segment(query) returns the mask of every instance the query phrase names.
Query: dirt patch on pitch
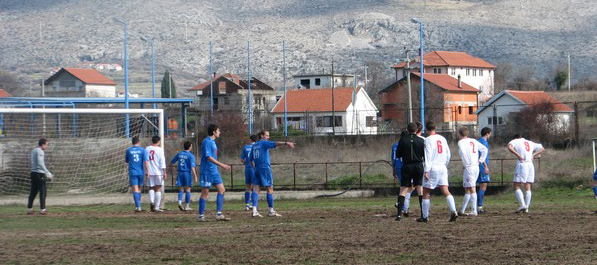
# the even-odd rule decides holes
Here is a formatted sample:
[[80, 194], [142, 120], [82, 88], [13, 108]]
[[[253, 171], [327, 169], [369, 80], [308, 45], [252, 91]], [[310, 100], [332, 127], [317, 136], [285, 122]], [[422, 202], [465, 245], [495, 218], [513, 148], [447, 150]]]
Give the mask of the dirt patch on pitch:
[[[515, 263], [591, 263], [597, 256], [592, 249], [597, 241], [597, 235], [590, 233], [597, 216], [582, 213], [578, 210], [534, 210], [525, 215], [514, 214], [512, 209], [498, 209], [491, 213], [475, 217], [460, 217], [456, 223], [447, 222], [449, 215], [444, 208], [432, 207], [431, 223], [416, 223], [414, 217], [406, 218], [399, 222], [393, 220], [393, 207], [383, 208], [361, 209], [298, 210], [282, 211], [282, 218], [251, 218], [248, 212], [234, 211], [228, 214], [234, 219], [229, 222], [216, 222], [214, 216], [208, 216], [208, 222], [198, 223], [195, 215], [172, 211], [165, 214], [131, 214], [79, 213], [55, 214], [49, 224], [60, 218], [80, 218], [82, 224], [78, 228], [0, 230], [0, 259], [5, 263], [238, 263], [357, 263], [365, 264], [380, 263], [496, 263], [510, 264]], [[100, 228], [92, 223], [93, 218], [102, 218], [115, 223]], [[0, 216], [0, 220], [8, 218], [28, 218], [25, 216]]]

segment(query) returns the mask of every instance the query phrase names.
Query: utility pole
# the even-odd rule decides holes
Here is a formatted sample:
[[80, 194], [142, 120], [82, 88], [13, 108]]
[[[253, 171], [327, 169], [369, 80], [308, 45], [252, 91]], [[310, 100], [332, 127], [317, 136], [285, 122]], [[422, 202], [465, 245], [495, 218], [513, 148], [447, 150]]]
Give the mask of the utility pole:
[[571, 89], [571, 60], [570, 55], [569, 53], [567, 57], [568, 61], [568, 77], [567, 75], [568, 79], [568, 91], [572, 90]]
[[[42, 118], [43, 118], [42, 122], [43, 134], [45, 137], [46, 133], [46, 114], [44, 113]], [[42, 86], [41, 93], [41, 97], [44, 98], [45, 96], [45, 83], [43, 79], [41, 79], [41, 88]], [[44, 109], [45, 109], [45, 104], [41, 107]]]
[[[365, 71], [364, 86], [365, 91], [367, 91], [368, 74], [368, 65], [365, 66]], [[356, 76], [355, 74], [355, 78], [356, 80]]]
[[409, 51], [407, 51], [406, 54], [406, 72], [407, 76], [408, 96], [408, 102], [409, 100], [408, 111], [409, 114], [408, 119], [408, 123], [412, 123], [413, 122], [413, 118], [412, 97], [411, 86], [410, 73], [411, 67], [410, 69], [410, 64]]
[[168, 78], [169, 86], [169, 98], [172, 98], [172, 94], [171, 91], [172, 93], [171, 84], [171, 78], [172, 80], [171, 74], [172, 74], [169, 70], [169, 77], [168, 75], [169, 80]]
[[332, 59], [331, 70], [331, 74], [332, 92], [332, 131], [334, 136], [335, 134], [335, 115], [334, 98], [334, 88], [335, 84], [334, 75], [334, 64]]

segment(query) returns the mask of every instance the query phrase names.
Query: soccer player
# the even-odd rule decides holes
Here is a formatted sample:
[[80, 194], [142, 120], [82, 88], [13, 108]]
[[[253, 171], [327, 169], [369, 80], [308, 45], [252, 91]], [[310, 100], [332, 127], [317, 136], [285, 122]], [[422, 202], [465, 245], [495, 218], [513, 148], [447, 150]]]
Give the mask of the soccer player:
[[270, 161], [270, 156], [269, 149], [275, 148], [278, 146], [287, 146], [291, 148], [295, 147], [294, 142], [289, 142], [269, 141], [270, 137], [269, 131], [263, 130], [257, 135], [261, 139], [252, 146], [250, 158], [255, 168], [255, 177], [253, 181], [253, 187], [255, 191], [252, 195], [253, 207], [252, 217], [262, 217], [258, 211], [258, 197], [262, 187], [265, 187], [267, 194], [266, 196], [269, 208], [268, 215], [270, 217], [282, 217], [274, 209], [273, 186], [273, 176]]
[[30, 157], [30, 161], [31, 171], [30, 175], [31, 181], [31, 186], [30, 193], [28, 201], [28, 209], [27, 214], [32, 216], [33, 212], [33, 203], [38, 192], [40, 195], [40, 215], [47, 215], [48, 213], [45, 204], [47, 191], [46, 182], [47, 180], [51, 180], [53, 176], [45, 166], [45, 155], [44, 150], [46, 150], [48, 146], [48, 142], [45, 138], [41, 138], [38, 142], [38, 146], [32, 150]]
[[225, 189], [222, 179], [218, 170], [218, 166], [226, 170], [228, 170], [232, 167], [217, 160], [217, 147], [215, 139], [219, 137], [221, 132], [218, 126], [214, 124], [210, 124], [207, 129], [208, 135], [202, 142], [201, 147], [200, 179], [200, 186], [202, 190], [201, 196], [199, 202], [199, 212], [198, 221], [202, 222], [206, 221], [204, 214], [205, 214], [206, 199], [207, 199], [210, 187], [215, 186], [217, 190], [217, 196], [216, 203], [217, 207], [216, 218], [217, 221], [229, 221], [230, 218], [225, 217], [222, 213]]
[[148, 169], [150, 192], [149, 190], [150, 202], [150, 210], [153, 212], [164, 212], [160, 208], [160, 204], [162, 196], [161, 189], [167, 176], [166, 171], [166, 161], [163, 149], [160, 147], [161, 139], [159, 136], [152, 136], [152, 145], [146, 147], [148, 158]]
[[252, 209], [251, 194], [253, 192], [253, 186], [252, 181], [255, 174], [255, 170], [251, 163], [249, 158], [252, 148], [253, 144], [258, 140], [258, 135], [251, 135], [250, 138], [251, 144], [245, 145], [242, 150], [240, 159], [243, 164], [245, 164], [245, 181], [246, 185], [245, 196], [245, 211], [248, 211]]
[[[409, 133], [406, 137], [402, 137], [399, 141], [396, 153], [396, 158], [401, 159], [403, 163], [401, 175], [401, 187], [399, 195], [397, 199], [397, 212], [396, 221], [400, 221], [403, 208], [404, 207], [405, 197], [408, 192], [408, 190], [414, 186], [419, 190], [422, 183], [424, 168], [423, 170], [424, 152], [424, 140], [416, 135], [417, 127], [416, 123], [409, 123], [407, 127]], [[421, 205], [421, 213], [423, 213], [422, 204]]]
[[448, 143], [443, 136], [436, 134], [436, 128], [434, 122], [427, 122], [426, 127], [429, 132], [429, 136], [424, 140], [425, 148], [424, 176], [423, 185], [422, 217], [416, 220], [419, 222], [428, 222], [429, 218], [430, 202], [430, 193], [437, 187], [439, 187], [442, 193], [446, 198], [451, 215], [449, 222], [455, 222], [458, 216], [455, 203], [454, 198], [449, 191], [448, 186], [449, 187], [447, 166], [450, 161], [451, 154]]
[[[592, 189], [593, 189], [596, 200], [597, 198], [597, 170], [596, 170], [593, 177]], [[596, 209], [595, 214], [597, 214], [597, 210]]]
[[[191, 194], [191, 189], [193, 185], [193, 180], [198, 183], [198, 178], [195, 167], [196, 167], [195, 156], [191, 153], [192, 149], [192, 143], [189, 141], [185, 141], [183, 145], [184, 150], [175, 155], [170, 162], [171, 166], [174, 166], [178, 161], [178, 173], [176, 185], [179, 186], [178, 201], [178, 208], [182, 211], [188, 211], [193, 210], [190, 208]], [[184, 208], [182, 205], [183, 192], [185, 195], [185, 201], [186, 205]]]
[[487, 212], [483, 208], [484, 197], [489, 181], [490, 183], [489, 166], [489, 147], [488, 140], [491, 135], [491, 129], [485, 126], [481, 131], [481, 136], [478, 141], [482, 144], [487, 148], [487, 155], [484, 163], [479, 164], [479, 176], [476, 182], [479, 184], [479, 188], [477, 196], [478, 198], [478, 213], [483, 214]]
[[[545, 150], [542, 145], [525, 139], [518, 134], [516, 134], [508, 144], [508, 150], [518, 158], [513, 181], [515, 190], [515, 194], [519, 204], [519, 208], [515, 213], [527, 213], [530, 206], [532, 193], [531, 192], [531, 186], [535, 178], [535, 172], [533, 162], [533, 158]], [[524, 197], [521, 188], [523, 183], [526, 191]]]
[[472, 138], [468, 138], [469, 129], [465, 127], [461, 127], [458, 132], [460, 139], [458, 143], [458, 150], [464, 167], [463, 172], [463, 186], [465, 190], [465, 195], [459, 215], [466, 215], [465, 211], [469, 202], [471, 203], [471, 215], [475, 216], [478, 214], [477, 209], [476, 181], [479, 175], [479, 164], [484, 163], [487, 155], [487, 148], [479, 142]]
[[137, 137], [132, 137], [132, 144], [133, 146], [127, 149], [125, 155], [125, 160], [128, 165], [130, 186], [132, 187], [133, 191], [133, 196], [135, 207], [135, 212], [141, 212], [141, 188], [143, 185], [145, 176], [148, 176], [148, 170], [147, 172], [148, 162], [148, 156], [146, 150], [140, 146], [140, 139]]

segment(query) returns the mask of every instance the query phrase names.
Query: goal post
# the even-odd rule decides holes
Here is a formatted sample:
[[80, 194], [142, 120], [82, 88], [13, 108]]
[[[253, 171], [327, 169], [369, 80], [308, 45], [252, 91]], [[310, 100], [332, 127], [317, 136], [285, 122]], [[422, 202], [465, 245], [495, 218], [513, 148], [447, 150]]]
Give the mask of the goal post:
[[163, 109], [152, 109], [56, 108], [0, 108], [0, 196], [21, 195], [29, 192], [30, 154], [40, 138], [48, 138], [49, 144], [46, 153], [45, 163], [49, 171], [53, 173], [54, 179], [48, 183], [48, 192], [54, 196], [59, 195], [64, 198], [76, 197], [79, 202], [85, 196], [99, 198], [126, 193], [129, 189], [128, 167], [125, 161], [125, 151], [132, 145], [130, 137], [139, 136], [144, 147], [151, 144], [151, 137], [158, 134], [162, 140], [160, 147], [164, 148], [165, 125]]

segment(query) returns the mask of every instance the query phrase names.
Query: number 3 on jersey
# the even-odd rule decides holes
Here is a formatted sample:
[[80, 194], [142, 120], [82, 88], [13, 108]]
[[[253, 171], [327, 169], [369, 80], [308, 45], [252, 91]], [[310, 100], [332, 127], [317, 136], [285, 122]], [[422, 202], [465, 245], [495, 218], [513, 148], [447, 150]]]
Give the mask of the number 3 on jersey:
[[152, 150], [151, 149], [149, 159], [150, 161], [154, 161], [154, 158], [155, 152], [156, 151]]

